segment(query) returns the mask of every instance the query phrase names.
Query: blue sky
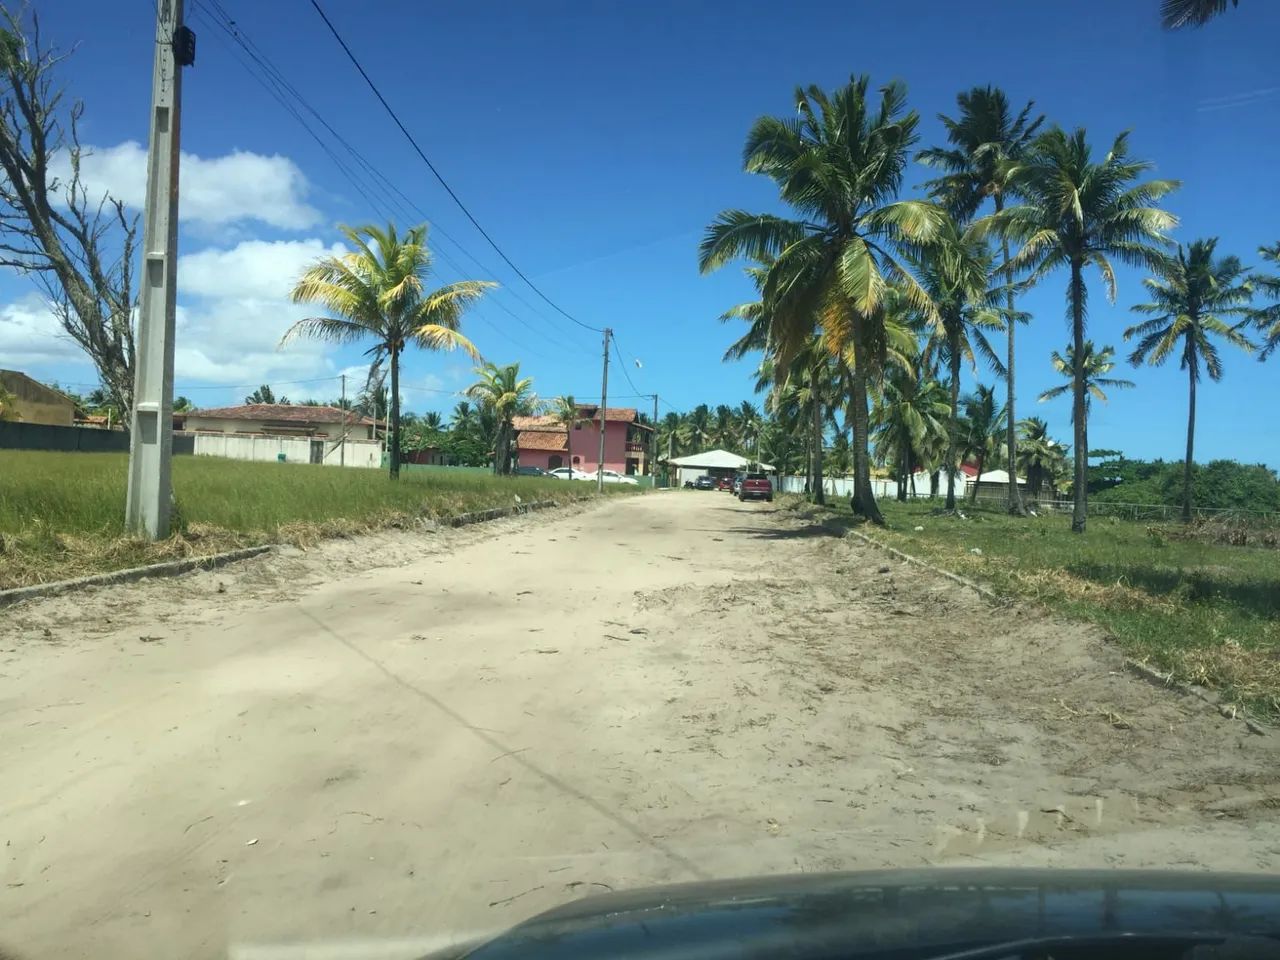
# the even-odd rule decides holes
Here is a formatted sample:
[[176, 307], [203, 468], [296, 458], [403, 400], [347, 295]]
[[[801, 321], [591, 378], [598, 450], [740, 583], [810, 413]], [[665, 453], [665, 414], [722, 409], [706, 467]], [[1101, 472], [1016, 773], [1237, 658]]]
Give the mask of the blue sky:
[[[695, 247], [705, 225], [723, 207], [769, 210], [776, 204], [768, 181], [741, 173], [741, 141], [755, 116], [786, 113], [796, 84], [838, 85], [854, 72], [906, 80], [925, 146], [942, 138], [936, 112], [953, 112], [955, 93], [976, 84], [994, 83], [1066, 127], [1084, 125], [1100, 151], [1118, 131], [1131, 128], [1133, 152], [1185, 184], [1168, 204], [1183, 220], [1176, 237], [1221, 236], [1220, 248], [1253, 263], [1258, 244], [1280, 240], [1280, 192], [1274, 186], [1280, 122], [1279, 4], [1250, 0], [1201, 31], [1167, 34], [1157, 26], [1157, 0], [957, 3], [694, 3], [444, 2], [327, 0], [328, 12], [434, 162], [498, 242], [550, 297], [588, 324], [616, 330], [632, 383], [612, 366], [610, 398], [657, 391], [671, 410], [750, 398], [750, 363], [723, 364], [720, 355], [737, 332], [715, 321], [724, 308], [751, 295], [737, 270], [699, 277]], [[284, 296], [298, 268], [336, 243], [335, 223], [377, 220], [378, 214], [299, 124], [262, 90], [216, 27], [188, 0], [188, 19], [199, 35], [198, 63], [186, 73], [177, 391], [206, 406], [240, 401], [246, 384], [267, 381], [294, 399], [337, 396], [337, 373], [360, 370], [361, 352], [304, 345], [275, 350], [279, 334], [300, 312]], [[437, 223], [440, 278], [496, 277], [505, 287], [465, 325], [488, 359], [521, 362], [541, 394], [599, 395], [599, 338], [559, 317], [510, 272], [459, 212], [380, 109], [305, 0], [221, 0], [223, 8], [330, 123]], [[44, 33], [62, 46], [79, 45], [64, 74], [73, 93], [87, 101], [81, 138], [99, 152], [98, 180], [125, 196], [139, 190], [149, 97], [152, 9], [148, 0], [112, 5], [89, 0], [40, 3]], [[1280, 432], [1271, 429], [1280, 364], [1227, 353], [1227, 380], [1201, 390], [1197, 458], [1229, 457], [1280, 465]], [[1177, 366], [1122, 372], [1139, 385], [1094, 408], [1090, 443], [1144, 457], [1179, 458], [1184, 444], [1186, 382]], [[92, 370], [69, 345], [55, 340], [27, 281], [6, 275], [0, 284], [0, 362], [65, 382], [92, 383]], [[1020, 413], [1045, 415], [1058, 435], [1069, 438], [1068, 400], [1038, 405], [1034, 396], [1056, 382], [1047, 355], [1065, 343], [1064, 277], [1053, 277], [1021, 302], [1034, 318], [1019, 336]], [[404, 394], [411, 410], [449, 409], [471, 374], [463, 356], [416, 354], [407, 359]], [[1118, 346], [1142, 293], [1139, 274], [1122, 269], [1114, 307], [1091, 277], [1090, 336]], [[905, 191], [911, 195], [927, 172], [916, 167]]]

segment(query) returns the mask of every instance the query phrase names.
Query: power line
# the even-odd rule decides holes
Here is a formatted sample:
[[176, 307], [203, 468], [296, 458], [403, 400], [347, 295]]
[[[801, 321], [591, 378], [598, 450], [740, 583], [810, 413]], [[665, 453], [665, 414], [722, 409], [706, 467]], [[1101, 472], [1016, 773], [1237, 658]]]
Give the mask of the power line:
[[[486, 275], [492, 277], [492, 273], [454, 237], [436, 223], [336, 130], [281, 72], [216, 0], [193, 0], [194, 12], [226, 34], [244, 53], [253, 65], [228, 45], [233, 54], [249, 74], [297, 121], [335, 165], [352, 186], [379, 216], [388, 219], [385, 209], [389, 207], [402, 215], [409, 209], [426, 221]], [[369, 177], [368, 188], [381, 192], [381, 199], [375, 199], [360, 178], [330, 147], [312, 127], [291, 100], [312, 116], [350, 155]], [[493, 322], [477, 314], [480, 320], [520, 349], [546, 360], [551, 358], [496, 326]], [[555, 336], [537, 330], [495, 296], [487, 300], [541, 338]], [[499, 290], [512, 296], [542, 320], [551, 322], [512, 289], [503, 285]], [[437, 248], [438, 255], [462, 277], [467, 272], [443, 249]], [[556, 345], [571, 349], [586, 349], [580, 345], [556, 339]]]
[[580, 327], [594, 332], [603, 333], [602, 329], [586, 324], [570, 314], [549, 298], [510, 258], [483, 227], [440, 173], [405, 126], [328, 17], [317, 0], [310, 0], [311, 4], [383, 107], [437, 180], [472, 224], [511, 269], [544, 301], [556, 311]]
[[631, 378], [625, 361], [619, 347], [616, 335], [613, 335], [613, 342], [614, 350], [625, 378], [631, 388], [635, 391], [637, 396], [652, 396], [652, 394], [640, 394], [637, 388]]

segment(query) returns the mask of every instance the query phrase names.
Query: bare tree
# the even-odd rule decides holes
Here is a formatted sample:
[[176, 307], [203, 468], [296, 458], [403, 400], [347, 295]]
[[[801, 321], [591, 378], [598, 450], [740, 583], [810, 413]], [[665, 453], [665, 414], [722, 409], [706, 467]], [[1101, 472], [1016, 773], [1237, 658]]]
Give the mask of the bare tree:
[[[132, 410], [134, 366], [132, 263], [136, 248], [138, 217], [128, 213], [122, 202], [105, 194], [92, 199], [81, 177], [82, 149], [76, 128], [85, 108], [79, 99], [65, 104], [65, 90], [56, 83], [56, 70], [67, 55], [41, 44], [38, 16], [32, 11], [25, 27], [26, 6], [0, 12], [0, 263], [36, 278], [63, 330], [88, 353], [108, 394], [121, 411]], [[63, 180], [56, 171], [63, 166], [69, 171]]]

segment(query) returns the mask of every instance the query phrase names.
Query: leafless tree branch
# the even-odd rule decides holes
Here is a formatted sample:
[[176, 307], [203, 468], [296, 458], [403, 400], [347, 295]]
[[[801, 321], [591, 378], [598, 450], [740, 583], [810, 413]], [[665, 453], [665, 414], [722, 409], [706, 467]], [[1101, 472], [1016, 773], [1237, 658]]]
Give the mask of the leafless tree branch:
[[[135, 305], [132, 273], [140, 219], [108, 194], [94, 201], [81, 177], [82, 148], [78, 128], [85, 106], [77, 100], [64, 107], [64, 91], [56, 82], [56, 69], [68, 55], [41, 44], [39, 18], [24, 5], [16, 9], [5, 7], [0, 15], [0, 265], [34, 276], [62, 328], [90, 357], [112, 402], [123, 412], [131, 410], [134, 370], [133, 310]], [[70, 173], [64, 183], [54, 169], [64, 152]]]

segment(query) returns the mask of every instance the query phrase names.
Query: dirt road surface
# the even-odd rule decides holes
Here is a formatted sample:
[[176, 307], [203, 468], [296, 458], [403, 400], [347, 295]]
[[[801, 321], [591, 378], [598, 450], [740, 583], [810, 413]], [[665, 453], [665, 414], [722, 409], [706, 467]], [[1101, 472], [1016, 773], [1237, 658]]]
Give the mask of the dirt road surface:
[[997, 609], [964, 589], [769, 504], [741, 504], [722, 493], [670, 492], [435, 534], [399, 533], [251, 562], [232, 569], [43, 601], [0, 612], [0, 945], [21, 957], [403, 957], [512, 922], [577, 896], [662, 882], [782, 872], [957, 864], [999, 864], [1273, 870], [1280, 866], [1277, 741], [1122, 672], [1119, 655], [1094, 631], [1021, 608]]

